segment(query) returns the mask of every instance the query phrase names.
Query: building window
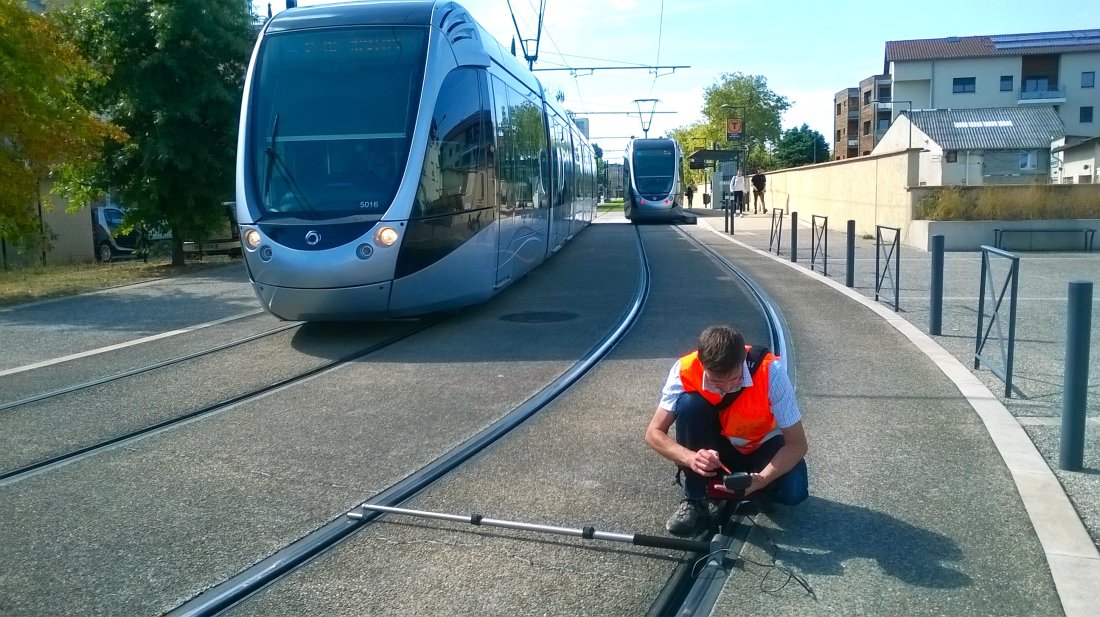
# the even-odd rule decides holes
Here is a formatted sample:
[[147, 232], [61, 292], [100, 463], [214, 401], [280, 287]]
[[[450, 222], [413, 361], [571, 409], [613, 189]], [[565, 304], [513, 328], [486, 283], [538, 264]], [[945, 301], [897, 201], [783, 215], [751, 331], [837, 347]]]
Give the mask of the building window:
[[1026, 151], [1020, 153], [1020, 170], [1033, 170], [1037, 168], [1037, 157], [1035, 151]]
[[1014, 78], [1010, 75], [1005, 75], [1000, 77], [1000, 91], [1012, 91]]
[[839, 116], [842, 114], [842, 107], [840, 103], [836, 103], [836, 115]]
[[841, 130], [837, 130], [836, 133], [836, 141], [838, 142], [842, 141], [843, 137], [842, 132]]
[[862, 93], [864, 94], [864, 98], [863, 103], [866, 105], [870, 104], [871, 100], [871, 91], [869, 90]]
[[1081, 88], [1091, 88], [1095, 87], [1095, 71], [1090, 71], [1088, 72], [1082, 72], [1081, 77]]
[[863, 124], [863, 135], [870, 135], [871, 131], [871, 122], [866, 120]]
[[945, 159], [944, 157], [945, 162], [950, 163], [957, 163], [957, 150], [948, 150], [944, 152]]
[[1080, 109], [1080, 116], [1079, 121], [1082, 123], [1089, 123], [1093, 122], [1093, 106], [1082, 106]]
[[976, 77], [965, 77], [961, 78], [953, 78], [953, 93], [974, 93], [976, 90]]

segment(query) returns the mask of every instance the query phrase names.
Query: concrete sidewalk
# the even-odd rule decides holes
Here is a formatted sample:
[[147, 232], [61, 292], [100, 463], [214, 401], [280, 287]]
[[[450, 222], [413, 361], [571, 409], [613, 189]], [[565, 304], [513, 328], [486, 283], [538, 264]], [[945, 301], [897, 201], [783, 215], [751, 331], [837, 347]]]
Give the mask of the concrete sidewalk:
[[[952, 378], [985, 423], [1014, 478], [1057, 581], [1060, 568], [1081, 568], [1100, 573], [1100, 562], [1088, 557], [1082, 563], [1076, 546], [1091, 539], [1094, 545], [1100, 543], [1100, 403], [1097, 396], [1100, 383], [1100, 345], [1097, 337], [1091, 337], [1090, 393], [1083, 472], [1066, 472], [1058, 469], [1063, 362], [1066, 332], [1066, 289], [1069, 281], [1100, 279], [1100, 253], [1021, 253], [1012, 398], [1005, 398], [1005, 383], [986, 368], [973, 370], [982, 253], [949, 253], [945, 255], [943, 336], [928, 336], [931, 254], [901, 245], [898, 308], [894, 314], [893, 261], [883, 281], [879, 302], [875, 302], [875, 239], [856, 238], [855, 287], [851, 290], [901, 331], [944, 370], [970, 374]], [[828, 260], [824, 260], [825, 242], [816, 247], [815, 273], [811, 273], [811, 229], [808, 220], [799, 226], [797, 263], [791, 264], [790, 216], [786, 217], [778, 250], [772, 240], [771, 213], [734, 218], [733, 242], [766, 254], [823, 283], [844, 290], [846, 234], [828, 231]], [[724, 226], [723, 211], [694, 209], [700, 224], [722, 233]], [[993, 262], [997, 290], [1008, 272], [1004, 263]], [[1062, 515], [1081, 520], [1058, 519], [1052, 504], [1060, 499], [1066, 506]], [[1029, 461], [1017, 460], [1028, 449], [1042, 454]], [[1073, 536], [1069, 529], [1082, 523], [1089, 534]], [[1000, 357], [990, 339], [984, 353]], [[1077, 561], [1055, 563], [1070, 552]], [[1034, 445], [1011, 435], [1022, 435], [1021, 428]], [[1036, 485], [1037, 477], [1045, 475], [1050, 481]], [[879, 256], [885, 268], [887, 246]], [[936, 355], [945, 355], [946, 364], [937, 360]], [[992, 306], [987, 292], [987, 314]], [[1099, 599], [1094, 587], [1091, 600]], [[826, 262], [828, 274], [821, 277]]]

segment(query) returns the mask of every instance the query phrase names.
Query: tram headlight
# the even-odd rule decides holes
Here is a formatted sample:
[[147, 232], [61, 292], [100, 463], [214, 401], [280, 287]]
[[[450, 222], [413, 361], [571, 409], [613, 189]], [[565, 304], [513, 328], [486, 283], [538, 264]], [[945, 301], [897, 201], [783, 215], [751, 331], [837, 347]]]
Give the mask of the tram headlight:
[[256, 229], [249, 229], [245, 234], [245, 241], [246, 245], [249, 249], [254, 250], [261, 244], [261, 235]]
[[399, 237], [399, 232], [394, 227], [388, 226], [382, 226], [375, 231], [374, 238], [375, 242], [380, 246], [385, 247], [391, 246], [396, 243]]

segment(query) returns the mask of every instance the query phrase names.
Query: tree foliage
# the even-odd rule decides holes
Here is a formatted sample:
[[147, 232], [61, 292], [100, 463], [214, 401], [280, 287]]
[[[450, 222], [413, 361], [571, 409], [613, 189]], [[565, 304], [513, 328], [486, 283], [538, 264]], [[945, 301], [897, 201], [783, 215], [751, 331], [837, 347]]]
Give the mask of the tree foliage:
[[237, 125], [245, 68], [255, 35], [248, 3], [237, 0], [78, 0], [55, 16], [60, 24], [92, 64], [106, 75], [105, 82], [92, 84], [83, 92], [85, 104], [99, 111], [133, 137], [126, 144], [107, 143], [98, 159], [88, 164], [69, 166], [61, 181], [67, 196], [78, 199], [109, 191], [115, 192], [129, 209], [129, 222], [171, 231], [174, 239], [173, 263], [182, 263], [182, 239], [203, 237], [218, 225], [225, 212], [220, 204], [233, 196]]
[[749, 167], [767, 167], [767, 148], [769, 143], [773, 144], [780, 139], [782, 114], [792, 106], [787, 98], [771, 91], [767, 86], [766, 78], [759, 75], [746, 75], [740, 72], [721, 75], [721, 81], [707, 88], [704, 93], [704, 105], [702, 111], [706, 119], [706, 136], [713, 142], [718, 142], [723, 149], [736, 146], [726, 140], [726, 119], [740, 117], [743, 122], [744, 136], [740, 147], [747, 153]]
[[40, 201], [39, 188], [55, 167], [67, 162], [85, 162], [94, 158], [100, 147], [107, 140], [125, 140], [125, 134], [115, 126], [97, 117], [77, 100], [75, 93], [78, 88], [94, 83], [100, 77], [80, 55], [75, 47], [63, 41], [54, 25], [41, 16], [28, 10], [24, 2], [16, 0], [0, 0], [0, 237], [15, 242], [38, 231], [37, 205]]
[[[737, 149], [741, 151], [740, 159], [748, 171], [758, 169], [770, 169], [776, 166], [768, 147], [780, 139], [782, 114], [791, 106], [786, 97], [777, 94], [768, 89], [766, 77], [758, 75], [748, 75], [739, 72], [722, 74], [719, 81], [704, 90], [703, 121], [668, 132], [668, 136], [678, 140], [686, 154], [701, 149]], [[741, 143], [727, 141], [726, 121], [731, 118], [741, 118], [744, 132]], [[705, 179], [705, 170], [687, 170], [685, 177], [698, 183]]]
[[691, 170], [687, 161], [691, 154], [701, 149], [707, 149], [711, 147], [712, 143], [707, 136], [707, 122], [697, 122], [693, 124], [668, 131], [666, 137], [676, 140], [680, 145], [684, 153], [684, 158], [682, 170], [682, 176], [686, 182], [700, 184], [705, 183], [707, 170]]
[[795, 167], [829, 160], [829, 147], [824, 137], [816, 131], [811, 129], [804, 123], [797, 129], [789, 129], [785, 131], [774, 149], [774, 154], [776, 161], [780, 167], [785, 168]]

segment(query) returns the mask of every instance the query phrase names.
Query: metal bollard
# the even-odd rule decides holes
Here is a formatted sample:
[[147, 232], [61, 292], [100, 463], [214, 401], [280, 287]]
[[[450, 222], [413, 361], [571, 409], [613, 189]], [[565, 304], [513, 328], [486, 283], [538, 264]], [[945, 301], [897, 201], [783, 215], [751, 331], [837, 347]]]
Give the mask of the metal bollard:
[[1091, 327], [1092, 281], [1070, 281], [1068, 291], [1067, 318], [1067, 332], [1062, 413], [1061, 420], [1060, 468], [1069, 471], [1081, 471], [1083, 464], [1084, 442], [1088, 380], [1089, 350]]
[[932, 249], [931, 272], [929, 330], [931, 335], [941, 335], [942, 331], [943, 285], [945, 237], [941, 235], [932, 235]]
[[854, 287], [854, 272], [855, 250], [855, 220], [847, 220], [847, 236], [846, 257], [847, 261], [846, 268], [846, 286], [850, 288]]
[[798, 212], [791, 212], [791, 253], [790, 262], [797, 262], [798, 240]]

